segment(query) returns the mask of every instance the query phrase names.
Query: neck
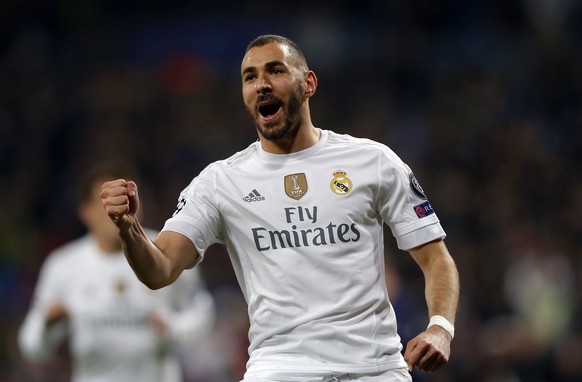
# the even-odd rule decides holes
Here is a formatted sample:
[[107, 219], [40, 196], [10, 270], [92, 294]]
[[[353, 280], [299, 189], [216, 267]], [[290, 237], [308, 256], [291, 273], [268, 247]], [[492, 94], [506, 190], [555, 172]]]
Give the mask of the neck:
[[320, 138], [320, 131], [314, 127], [309, 117], [308, 113], [307, 116], [303, 121], [294, 134], [275, 140], [271, 140], [267, 139], [260, 134], [259, 137], [263, 150], [269, 153], [276, 154], [288, 154], [304, 150], [316, 144]]

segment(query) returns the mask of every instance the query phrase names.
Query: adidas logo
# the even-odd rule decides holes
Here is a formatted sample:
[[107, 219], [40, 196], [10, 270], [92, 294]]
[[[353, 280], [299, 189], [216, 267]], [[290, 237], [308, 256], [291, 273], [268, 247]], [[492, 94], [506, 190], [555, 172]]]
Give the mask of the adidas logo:
[[247, 202], [254, 202], [261, 201], [265, 200], [265, 196], [264, 198], [256, 189], [253, 189], [248, 195], [243, 198], [244, 201]]

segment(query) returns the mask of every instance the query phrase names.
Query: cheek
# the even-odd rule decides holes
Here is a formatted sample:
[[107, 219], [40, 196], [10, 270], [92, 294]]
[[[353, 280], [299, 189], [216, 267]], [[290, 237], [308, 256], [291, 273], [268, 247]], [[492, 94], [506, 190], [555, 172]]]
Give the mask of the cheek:
[[243, 87], [242, 96], [244, 105], [249, 109], [251, 109], [251, 105], [253, 104], [253, 92], [245, 91], [245, 89]]

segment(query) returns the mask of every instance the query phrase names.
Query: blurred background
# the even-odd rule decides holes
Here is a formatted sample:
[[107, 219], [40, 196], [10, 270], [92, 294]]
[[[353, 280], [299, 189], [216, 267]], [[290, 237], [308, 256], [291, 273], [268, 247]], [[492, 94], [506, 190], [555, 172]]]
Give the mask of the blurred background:
[[[311, 105], [315, 126], [374, 139], [390, 146], [412, 167], [448, 233], [447, 244], [458, 264], [462, 285], [457, 331], [450, 364], [437, 374], [415, 374], [415, 381], [559, 382], [582, 380], [582, 163], [582, 2], [571, 0], [388, 1], [372, 0], [323, 2], [307, 1], [281, 2], [242, 1], [4, 0], [0, 8], [0, 381], [68, 381], [67, 353], [51, 364], [32, 367], [21, 360], [15, 336], [28, 306], [41, 263], [52, 249], [84, 233], [76, 214], [74, 195], [76, 179], [91, 165], [107, 158], [129, 161], [140, 169], [144, 183], [144, 221], [159, 230], [176, 206], [178, 194], [209, 162], [229, 156], [256, 140], [256, 132], [242, 105], [239, 66], [247, 43], [261, 33], [288, 35], [302, 46], [320, 84]], [[229, 382], [241, 379], [246, 359], [246, 309], [224, 248], [215, 246], [200, 267], [217, 304], [220, 316], [215, 329], [199, 348], [191, 349], [185, 367], [189, 382]], [[399, 319], [399, 329], [405, 343], [427, 324], [421, 273], [408, 255], [398, 250], [388, 230], [386, 237], [387, 284]]]

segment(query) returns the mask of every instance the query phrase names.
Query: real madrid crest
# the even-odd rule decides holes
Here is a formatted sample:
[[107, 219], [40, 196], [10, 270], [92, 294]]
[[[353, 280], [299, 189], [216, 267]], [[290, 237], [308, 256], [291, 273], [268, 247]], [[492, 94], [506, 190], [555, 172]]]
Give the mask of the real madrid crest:
[[291, 174], [284, 177], [284, 183], [285, 193], [290, 197], [296, 200], [300, 199], [307, 191], [308, 189], [307, 181], [305, 173], [298, 173], [294, 174]]
[[347, 172], [342, 170], [338, 170], [333, 173], [333, 178], [330, 183], [330, 188], [334, 194], [339, 195], [345, 195], [349, 194], [352, 190], [352, 182], [347, 176]]

